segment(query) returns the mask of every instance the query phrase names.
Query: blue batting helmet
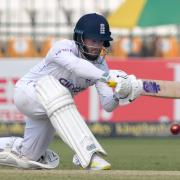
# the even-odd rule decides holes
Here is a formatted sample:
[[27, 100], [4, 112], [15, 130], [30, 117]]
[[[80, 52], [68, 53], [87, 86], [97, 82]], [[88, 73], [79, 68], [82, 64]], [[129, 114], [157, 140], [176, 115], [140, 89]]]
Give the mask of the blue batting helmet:
[[87, 14], [81, 17], [77, 23], [74, 29], [74, 40], [77, 41], [78, 41], [78, 36], [80, 36], [84, 38], [88, 38], [93, 39], [104, 41], [104, 47], [109, 47], [110, 45], [109, 41], [112, 41], [111, 34], [109, 27], [109, 25], [106, 19], [101, 15], [95, 14], [97, 13], [93, 13], [91, 14]]

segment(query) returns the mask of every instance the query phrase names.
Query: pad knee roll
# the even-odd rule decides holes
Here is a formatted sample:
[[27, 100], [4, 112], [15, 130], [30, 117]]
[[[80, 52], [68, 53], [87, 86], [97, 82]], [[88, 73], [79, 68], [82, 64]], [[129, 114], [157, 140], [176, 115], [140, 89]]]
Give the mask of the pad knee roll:
[[[45, 108], [47, 111], [48, 109], [47, 114], [50, 118], [52, 114], [52, 113], [56, 111], [58, 109], [60, 109], [66, 106], [66, 105], [73, 104], [74, 102], [70, 93], [68, 89], [62, 85], [60, 84], [58, 80], [51, 76], [45, 76], [38, 81], [38, 85], [36, 87], [36, 91], [38, 94], [37, 98], [38, 97], [40, 102]], [[47, 88], [50, 87], [51, 89]]]

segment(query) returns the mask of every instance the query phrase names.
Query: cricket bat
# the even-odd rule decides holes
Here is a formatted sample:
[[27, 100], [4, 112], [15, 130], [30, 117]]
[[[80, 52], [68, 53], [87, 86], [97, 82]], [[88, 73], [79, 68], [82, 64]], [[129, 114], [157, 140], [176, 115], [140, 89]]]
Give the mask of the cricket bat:
[[[169, 98], [180, 99], [180, 82], [176, 81], [157, 80], [145, 79], [141, 79], [143, 86], [142, 95], [145, 96], [149, 96], [165, 98]], [[108, 84], [111, 87], [116, 87], [116, 82], [109, 81]]]

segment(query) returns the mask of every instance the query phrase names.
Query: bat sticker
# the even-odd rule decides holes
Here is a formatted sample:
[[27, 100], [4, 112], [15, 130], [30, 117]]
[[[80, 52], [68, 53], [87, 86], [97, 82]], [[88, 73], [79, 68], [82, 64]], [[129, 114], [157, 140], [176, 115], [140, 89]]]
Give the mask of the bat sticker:
[[145, 92], [150, 93], [158, 93], [161, 89], [160, 90], [160, 85], [155, 82], [151, 81], [143, 81], [143, 88]]

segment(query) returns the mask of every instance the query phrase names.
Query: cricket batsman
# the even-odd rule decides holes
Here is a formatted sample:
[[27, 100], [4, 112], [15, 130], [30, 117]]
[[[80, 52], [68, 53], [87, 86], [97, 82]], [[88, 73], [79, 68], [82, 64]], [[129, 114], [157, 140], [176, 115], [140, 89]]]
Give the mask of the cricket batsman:
[[[111, 169], [111, 164], [104, 159], [106, 152], [96, 139], [86, 124], [84, 120], [78, 111], [74, 102], [73, 97], [90, 86], [95, 85], [103, 108], [109, 112], [122, 105], [130, 103], [139, 96], [142, 90], [142, 85], [141, 81], [136, 79], [135, 75], [128, 75], [124, 72], [119, 70], [109, 70], [104, 58], [100, 53], [110, 47], [110, 41], [112, 41], [111, 34], [107, 20], [102, 16], [95, 13], [83, 15], [78, 21], [74, 29], [73, 40], [61, 40], [56, 42], [49, 51], [44, 59], [36, 65], [26, 74], [19, 80], [15, 86], [14, 95], [14, 102], [19, 111], [28, 117], [25, 127], [23, 138], [19, 137], [4, 137], [0, 138], [0, 164], [27, 169], [55, 169], [59, 164], [59, 157], [57, 153], [47, 148], [48, 147], [56, 132], [63, 141], [74, 151], [73, 162], [75, 165], [89, 170], [106, 170]], [[115, 90], [108, 86], [113, 80], [117, 85]]]

